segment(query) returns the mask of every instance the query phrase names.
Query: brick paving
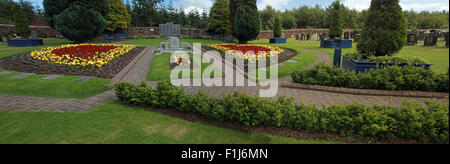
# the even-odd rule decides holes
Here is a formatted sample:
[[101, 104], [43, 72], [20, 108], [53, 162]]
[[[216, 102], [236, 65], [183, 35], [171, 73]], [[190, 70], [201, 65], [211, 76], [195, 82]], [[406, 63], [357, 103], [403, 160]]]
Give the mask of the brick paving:
[[[6, 110], [25, 111], [41, 111], [64, 112], [83, 112], [88, 111], [97, 106], [116, 99], [114, 91], [108, 91], [86, 99], [71, 99], [49, 98], [40, 98], [23, 96], [5, 95], [0, 94], [0, 109]], [[387, 105], [400, 106], [404, 100], [414, 100], [424, 105], [426, 98], [416, 98], [381, 96], [368, 96], [317, 91], [313, 90], [286, 88], [279, 87], [276, 96], [271, 99], [275, 99], [280, 96], [293, 97], [296, 103], [313, 104], [320, 108], [336, 104], [340, 105], [354, 103], [361, 103], [369, 105], [377, 104], [382, 105]], [[118, 82], [129, 82], [134, 84], [138, 84], [146, 78], [149, 68], [154, 56], [153, 51], [154, 47], [147, 47], [144, 51], [131, 62], [125, 69], [112, 79], [111, 87]], [[202, 90], [210, 96], [219, 97], [236, 92], [244, 93], [250, 96], [259, 96], [259, 92], [262, 87], [258, 86], [249, 86], [246, 78], [244, 86], [226, 87], [218, 86], [208, 87], [204, 86], [194, 87], [184, 87], [186, 94], [195, 94]], [[318, 56], [317, 60], [309, 68], [320, 63], [331, 63], [331, 58], [326, 54], [316, 50], [308, 49], [313, 52]], [[283, 83], [292, 81], [289, 77], [279, 79], [279, 86]], [[445, 103], [449, 104], [449, 98], [436, 100]], [[146, 82], [152, 86], [156, 86], [156, 81]], [[224, 84], [225, 78], [219, 78], [219, 80]], [[238, 70], [238, 74], [243, 72]]]
[[[12, 95], [0, 94], [0, 110], [28, 111], [40, 111], [63, 112], [85, 112], [90, 110], [97, 106], [101, 105], [107, 102], [115, 100], [116, 98], [114, 91], [110, 90], [94, 96], [90, 97], [86, 99], [74, 99], [52, 98], [46, 98], [23, 96], [16, 96]], [[154, 47], [149, 47], [140, 54], [140, 55], [135, 58], [135, 61], [130, 63], [127, 67], [129, 67], [128, 69], [124, 69], [125, 73], [121, 72], [122, 76], [118, 79], [112, 79], [117, 81], [113, 83], [125, 81], [135, 84], [138, 84], [145, 79], [152, 59], [153, 59], [153, 51], [149, 51]]]

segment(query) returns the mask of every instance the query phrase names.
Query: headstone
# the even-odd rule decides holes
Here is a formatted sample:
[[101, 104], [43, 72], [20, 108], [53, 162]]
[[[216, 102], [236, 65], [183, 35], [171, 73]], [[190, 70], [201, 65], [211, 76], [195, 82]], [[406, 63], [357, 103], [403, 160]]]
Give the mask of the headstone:
[[191, 45], [190, 44], [186, 42], [182, 42], [181, 47], [183, 49], [191, 49]]
[[40, 79], [43, 80], [50, 80], [60, 77], [62, 77], [62, 75], [50, 75], [48, 76]]
[[11, 72], [6, 71], [2, 71], [1, 73], [0, 71], [0, 75], [10, 74]]
[[360, 38], [360, 34], [355, 34], [354, 42], [356, 43], [359, 42]]
[[169, 38], [170, 44], [170, 49], [179, 49], [180, 47], [180, 42], [178, 37], [171, 37]]
[[449, 48], [449, 32], [445, 33], [445, 47], [448, 48]]
[[82, 76], [79, 78], [72, 81], [85, 82], [89, 80], [94, 78], [95, 77], [87, 76]]
[[160, 49], [165, 50], [163, 49], [168, 49], [168, 43], [166, 42], [161, 42], [160, 45]]
[[313, 34], [312, 36], [312, 40], [315, 41], [317, 41], [318, 35], [317, 34]]
[[296, 35], [296, 40], [300, 40], [301, 35], [299, 34]]
[[282, 33], [282, 38], [286, 38], [286, 37], [285, 33]]
[[408, 34], [407, 35], [407, 45], [412, 45], [410, 46], [417, 45], [417, 37], [415, 33], [410, 33]]
[[37, 75], [33, 73], [22, 73], [22, 74], [15, 76], [11, 77], [11, 79], [20, 79], [34, 75]]
[[296, 63], [298, 62], [293, 60], [289, 60], [287, 62], [292, 63]]
[[425, 39], [425, 33], [422, 31], [423, 32], [419, 32], [418, 39], [419, 40], [421, 41]]
[[35, 31], [32, 31], [31, 34], [31, 39], [36, 39], [37, 37], [37, 35]]
[[307, 34], [307, 40], [311, 40], [311, 35], [309, 34]]
[[174, 24], [171, 22], [164, 24], [160, 24], [159, 26], [159, 30], [160, 38], [165, 39], [169, 39], [169, 37], [180, 37], [181, 33], [181, 28], [179, 24]]
[[0, 42], [3, 42], [3, 36], [4, 35], [0, 34]]
[[350, 33], [349, 32], [345, 32], [344, 35], [344, 39], [348, 40], [349, 38], [350, 40]]
[[424, 42], [424, 46], [435, 46], [437, 45], [437, 41], [438, 37], [437, 35], [429, 35], [427, 36], [426, 37]]

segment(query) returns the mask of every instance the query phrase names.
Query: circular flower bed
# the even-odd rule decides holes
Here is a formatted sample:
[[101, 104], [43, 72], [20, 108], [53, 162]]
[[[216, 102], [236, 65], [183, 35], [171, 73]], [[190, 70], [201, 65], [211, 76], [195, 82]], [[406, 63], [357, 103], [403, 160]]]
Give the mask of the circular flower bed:
[[[281, 48], [265, 45], [252, 45], [248, 44], [244, 45], [230, 44], [211, 44], [213, 45], [209, 45], [209, 47], [216, 49], [220, 51], [227, 52], [227, 51], [241, 59], [243, 59], [252, 63], [256, 61], [260, 58], [268, 58], [274, 56], [275, 54], [280, 55], [285, 53], [285, 50]], [[254, 52], [252, 53], [247, 53], [249, 52]]]
[[30, 56], [34, 59], [43, 61], [49, 63], [73, 66], [91, 67], [96, 68], [100, 68], [109, 62], [127, 53], [131, 50], [137, 46], [131, 45], [102, 44], [69, 44], [58, 47], [49, 47], [31, 52]]

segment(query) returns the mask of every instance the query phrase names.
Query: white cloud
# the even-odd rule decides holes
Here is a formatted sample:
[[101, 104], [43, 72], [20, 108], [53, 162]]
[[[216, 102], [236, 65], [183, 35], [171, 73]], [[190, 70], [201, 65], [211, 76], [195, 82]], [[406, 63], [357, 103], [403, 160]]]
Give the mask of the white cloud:
[[[434, 0], [431, 4], [430, 1], [416, 0], [400, 0], [400, 4], [403, 10], [407, 10], [424, 11], [424, 10], [433, 11], [449, 10], [449, 4], [447, 0], [442, 1], [438, 0]], [[371, 0], [346, 0], [342, 3], [344, 3], [344, 5], [352, 9], [355, 9], [359, 11], [364, 10], [369, 8]], [[437, 4], [436, 1], [440, 1]]]
[[201, 14], [203, 11], [207, 11], [207, 13], [212, 6], [212, 4], [213, 4], [211, 0], [182, 0], [179, 2], [174, 2], [174, 6], [177, 8], [181, 8], [182, 7], [185, 12], [188, 13], [192, 10], [197, 9]]
[[273, 7], [274, 9], [279, 10], [283, 10], [289, 7], [289, 2], [293, 0], [258, 0], [257, 5], [258, 9], [261, 10], [265, 9], [267, 5], [269, 5]]

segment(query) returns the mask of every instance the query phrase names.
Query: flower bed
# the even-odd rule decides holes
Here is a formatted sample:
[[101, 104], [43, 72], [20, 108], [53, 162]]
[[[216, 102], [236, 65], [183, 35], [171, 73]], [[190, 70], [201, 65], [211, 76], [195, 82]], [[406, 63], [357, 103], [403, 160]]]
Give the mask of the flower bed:
[[[259, 58], [269, 58], [275, 55], [275, 54], [280, 55], [284, 54], [286, 51], [282, 48], [264, 45], [251, 45], [247, 44], [243, 45], [231, 44], [211, 44], [213, 45], [209, 45], [209, 47], [225, 52], [230, 52], [234, 55], [241, 59], [243, 59], [251, 63], [258, 61]], [[255, 52], [252, 54], [246, 53], [249, 52], [251, 51]]]
[[69, 44], [58, 47], [49, 47], [31, 52], [30, 56], [34, 59], [43, 61], [49, 63], [65, 65], [74, 66], [90, 67], [101, 68], [106, 64], [119, 57], [127, 53], [131, 50], [137, 46], [131, 45], [100, 44], [99, 45], [93, 44]]

